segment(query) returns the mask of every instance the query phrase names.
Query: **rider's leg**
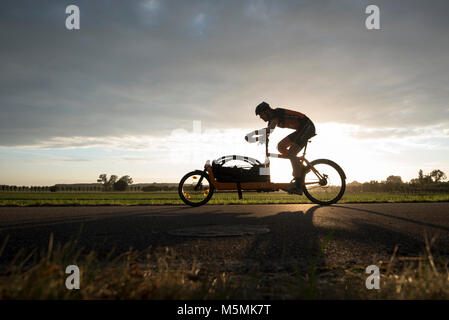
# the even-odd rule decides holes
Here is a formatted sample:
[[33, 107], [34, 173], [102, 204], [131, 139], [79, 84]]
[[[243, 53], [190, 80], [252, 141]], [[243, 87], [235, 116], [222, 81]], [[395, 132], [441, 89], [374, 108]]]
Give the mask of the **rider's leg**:
[[298, 153], [302, 150], [303, 146], [301, 146], [296, 143], [292, 143], [292, 144], [289, 149], [287, 155], [292, 164], [293, 171], [293, 175], [296, 177], [297, 177], [301, 170], [297, 156]]
[[296, 156], [303, 147], [294, 142], [297, 138], [298, 133], [297, 131], [282, 139], [279, 143], [277, 147], [279, 152], [283, 155], [288, 157], [291, 162], [293, 171], [292, 174], [297, 183], [297, 186], [300, 187], [301, 165], [298, 160]]
[[310, 122], [304, 127], [294, 132], [287, 137], [290, 142], [290, 146], [288, 149], [287, 155], [291, 162], [293, 171], [293, 176], [295, 179], [298, 187], [302, 186], [301, 185], [301, 179], [303, 172], [303, 167], [297, 158], [297, 154], [304, 148], [310, 138], [315, 135], [315, 129], [314, 124]]
[[292, 143], [292, 144], [289, 149], [287, 154], [291, 163], [293, 171], [292, 175], [293, 175], [294, 178], [298, 187], [302, 186], [301, 185], [300, 181], [301, 181], [302, 170], [302, 166], [300, 162], [297, 157], [297, 154], [303, 149], [304, 145], [299, 145], [296, 143]]
[[281, 155], [287, 155], [289, 147], [291, 146], [292, 142], [290, 139], [290, 135], [288, 136], [287, 136], [278, 143], [277, 148]]

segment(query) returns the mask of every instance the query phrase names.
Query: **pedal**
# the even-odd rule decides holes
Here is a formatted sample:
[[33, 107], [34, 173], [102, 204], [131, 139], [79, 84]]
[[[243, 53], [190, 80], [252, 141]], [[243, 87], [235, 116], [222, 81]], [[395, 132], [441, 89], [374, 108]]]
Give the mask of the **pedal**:
[[291, 186], [287, 188], [283, 189], [281, 189], [289, 194], [291, 194], [302, 195], [303, 193], [302, 189], [299, 188], [294, 185]]

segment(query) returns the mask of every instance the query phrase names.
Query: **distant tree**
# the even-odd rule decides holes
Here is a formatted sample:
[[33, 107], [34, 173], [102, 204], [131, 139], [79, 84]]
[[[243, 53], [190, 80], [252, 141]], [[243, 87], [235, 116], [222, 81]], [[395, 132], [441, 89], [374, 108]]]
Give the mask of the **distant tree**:
[[399, 176], [390, 175], [388, 178], [387, 176], [386, 183], [395, 184], [402, 184], [403, 182], [401, 177]]
[[117, 182], [118, 176], [114, 175], [111, 175], [108, 179], [106, 174], [100, 174], [98, 179], [97, 180], [98, 183], [103, 183], [104, 189], [107, 191], [112, 190], [114, 186], [115, 183]]
[[114, 190], [117, 191], [126, 191], [128, 187], [128, 183], [127, 185], [126, 181], [122, 180], [118, 180], [114, 185]]
[[104, 190], [108, 191], [112, 190], [119, 191], [123, 191], [127, 190], [128, 186], [132, 184], [133, 182], [132, 178], [128, 175], [122, 176], [119, 180], [117, 175], [111, 175], [108, 180], [107, 174], [100, 174], [98, 179], [97, 180], [98, 183], [102, 183], [104, 188]]
[[107, 175], [105, 174], [100, 174], [98, 179], [97, 180], [98, 183], [101, 183], [106, 184], [107, 182]]
[[424, 183], [424, 178], [423, 171], [421, 168], [418, 173], [418, 181], [422, 183], [423, 181]]
[[129, 188], [127, 187], [133, 183], [132, 178], [127, 175], [126, 176], [122, 176], [118, 181], [114, 183], [114, 187], [113, 187], [115, 191], [125, 191]]
[[[423, 174], [423, 170], [420, 169], [418, 173], [418, 183], [423, 184], [431, 183], [432, 181], [432, 179], [430, 175], [425, 175]], [[412, 181], [415, 182], [416, 182], [416, 180]]]
[[446, 179], [447, 178], [445, 173], [438, 169], [434, 170], [429, 174], [429, 176], [435, 183], [441, 182], [441, 181]]
[[108, 184], [111, 188], [115, 183], [116, 181], [117, 183], [118, 176], [116, 175], [111, 175], [108, 182]]

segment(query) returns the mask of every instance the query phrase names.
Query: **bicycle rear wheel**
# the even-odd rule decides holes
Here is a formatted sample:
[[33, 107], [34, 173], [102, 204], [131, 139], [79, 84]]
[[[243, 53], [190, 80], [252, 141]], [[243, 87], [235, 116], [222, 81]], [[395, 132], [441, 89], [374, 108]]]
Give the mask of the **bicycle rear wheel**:
[[210, 180], [208, 174], [203, 171], [196, 170], [186, 174], [181, 180], [178, 186], [178, 193], [182, 201], [186, 204], [194, 207], [203, 205], [209, 201], [213, 195], [214, 189], [213, 185], [211, 185]]
[[304, 182], [304, 193], [308, 199], [317, 204], [328, 205], [338, 202], [344, 194], [346, 186], [346, 177], [344, 172], [338, 164], [330, 160], [324, 159], [318, 159], [311, 162], [309, 166], [305, 169]]

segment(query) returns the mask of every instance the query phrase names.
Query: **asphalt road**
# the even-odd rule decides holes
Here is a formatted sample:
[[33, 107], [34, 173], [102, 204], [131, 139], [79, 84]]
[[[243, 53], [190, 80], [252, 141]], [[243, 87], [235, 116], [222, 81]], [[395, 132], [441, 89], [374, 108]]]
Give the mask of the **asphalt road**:
[[345, 204], [329, 206], [305, 205], [212, 205], [195, 208], [180, 206], [88, 207], [0, 207], [0, 248], [7, 234], [9, 238], [0, 260], [0, 264], [6, 264], [22, 247], [27, 252], [35, 248], [41, 252], [47, 249], [50, 234], [54, 233], [54, 244], [63, 243], [76, 239], [85, 250], [95, 249], [102, 257], [114, 248], [117, 254], [130, 248], [154, 251], [163, 250], [167, 247], [173, 249], [179, 259], [189, 260], [195, 257], [199, 263], [216, 267], [225, 270], [243, 270], [255, 266], [262, 270], [273, 271], [292, 267], [307, 268], [311, 258], [317, 254], [323, 241], [330, 232], [334, 232], [325, 253], [319, 261], [320, 265], [344, 266], [354, 264], [367, 266], [380, 260], [388, 261], [397, 245], [397, 257], [417, 257], [425, 251], [425, 237], [433, 241], [432, 248], [433, 255], [449, 257], [449, 203], [399, 203], [395, 204]]

